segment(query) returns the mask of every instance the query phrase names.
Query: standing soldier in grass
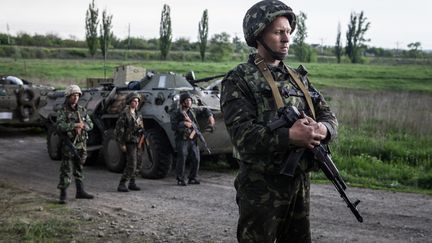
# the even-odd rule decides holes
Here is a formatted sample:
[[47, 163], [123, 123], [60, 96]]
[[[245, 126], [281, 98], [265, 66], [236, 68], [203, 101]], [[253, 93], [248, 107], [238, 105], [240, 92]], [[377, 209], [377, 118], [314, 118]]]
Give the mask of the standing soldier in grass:
[[196, 115], [205, 115], [208, 119], [209, 126], [214, 128], [215, 121], [210, 110], [206, 108], [202, 109], [192, 109], [192, 98], [189, 93], [182, 93], [180, 96], [180, 107], [171, 116], [171, 127], [175, 134], [176, 147], [177, 151], [176, 170], [177, 185], [182, 186], [186, 186], [185, 177], [185, 168], [186, 160], [190, 157], [191, 166], [189, 175], [188, 176], [188, 184], [200, 184], [200, 182], [197, 178], [198, 170], [199, 170], [200, 158], [199, 148], [197, 144], [198, 140], [196, 132], [193, 127], [194, 123], [198, 129], [198, 125]]
[[[300, 154], [299, 160], [291, 159], [290, 155], [297, 155], [296, 151], [304, 151], [322, 143], [327, 143], [336, 136], [337, 120], [322, 96], [312, 85], [306, 76], [307, 71], [301, 66], [296, 70], [284, 64], [283, 59], [287, 56], [292, 32], [296, 26], [296, 17], [291, 8], [278, 0], [265, 0], [257, 3], [248, 10], [243, 21], [244, 36], [248, 45], [258, 50], [255, 54], [251, 54], [247, 63], [240, 64], [228, 73], [222, 82], [221, 105], [226, 126], [234, 147], [234, 155], [240, 162], [240, 169], [234, 184], [237, 192], [236, 199], [239, 209], [237, 236], [238, 242], [311, 242], [309, 218], [310, 171], [318, 167], [315, 160], [306, 152]], [[293, 106], [305, 114], [289, 128], [285, 127], [272, 131], [266, 127], [270, 120], [277, 117], [277, 109], [286, 106]], [[291, 176], [280, 173], [286, 161], [293, 164], [295, 169]]]
[[[116, 137], [122, 152], [126, 153], [126, 165], [125, 167], [117, 189], [120, 192], [127, 192], [130, 190], [138, 191], [141, 189], [136, 185], [135, 178], [138, 172], [140, 171], [141, 163], [138, 163], [137, 155], [138, 145], [140, 143], [140, 139], [143, 135], [144, 126], [142, 116], [139, 114], [138, 109], [139, 103], [141, 99], [139, 94], [137, 92], [133, 92], [127, 95], [126, 100], [127, 104], [116, 123], [115, 132]], [[130, 182], [126, 188], [126, 182]]]
[[72, 172], [75, 179], [76, 189], [76, 199], [93, 199], [94, 196], [84, 191], [83, 184], [83, 166], [87, 157], [86, 142], [88, 138], [88, 132], [93, 128], [93, 124], [85, 108], [77, 104], [82, 93], [78, 85], [70, 85], [65, 91], [65, 102], [62, 107], [57, 113], [57, 124], [58, 131], [63, 139], [62, 144], [62, 160], [60, 170], [60, 180], [58, 187], [60, 190], [60, 203], [65, 205], [67, 197], [66, 190], [71, 182], [70, 173], [70, 166], [72, 165], [73, 170]]

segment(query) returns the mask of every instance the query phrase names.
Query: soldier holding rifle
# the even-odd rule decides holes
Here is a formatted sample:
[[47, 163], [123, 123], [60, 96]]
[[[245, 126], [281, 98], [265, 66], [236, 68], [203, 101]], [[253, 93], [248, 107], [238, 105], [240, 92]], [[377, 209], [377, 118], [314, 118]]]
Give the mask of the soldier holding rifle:
[[[316, 161], [306, 153], [302, 154], [291, 177], [281, 173], [285, 162], [291, 153], [299, 149], [311, 149], [336, 137], [337, 121], [323, 97], [312, 85], [306, 76], [307, 71], [301, 67], [294, 69], [286, 65], [283, 61], [287, 56], [292, 33], [296, 26], [296, 17], [292, 9], [279, 0], [265, 0], [257, 3], [248, 10], [243, 21], [244, 36], [248, 45], [257, 49], [256, 53], [250, 55], [247, 62], [239, 65], [229, 72], [222, 82], [221, 105], [227, 129], [234, 146], [234, 155], [240, 162], [240, 169], [234, 183], [237, 192], [236, 199], [239, 209], [237, 236], [238, 242], [311, 242], [309, 218], [310, 171], [317, 167]], [[294, 122], [290, 128], [282, 127], [272, 131], [266, 126], [277, 114], [278, 109], [285, 106], [294, 106], [300, 111], [304, 112], [304, 116]]]
[[56, 123], [59, 135], [62, 140], [62, 160], [60, 170], [60, 181], [57, 187], [60, 189], [60, 198], [59, 203], [64, 204], [66, 203], [67, 195], [66, 190], [70, 184], [71, 180], [70, 175], [70, 165], [73, 169], [72, 173], [75, 179], [76, 189], [76, 199], [92, 199], [95, 197], [85, 191], [83, 185], [83, 166], [87, 157], [87, 149], [86, 144], [88, 137], [88, 132], [93, 128], [93, 124], [85, 108], [77, 104], [82, 93], [78, 85], [69, 85], [65, 91], [65, 102], [62, 107], [57, 113], [57, 123]]
[[[192, 97], [187, 93], [182, 93], [180, 96], [180, 107], [171, 116], [171, 126], [173, 131], [175, 131], [175, 137], [177, 153], [176, 170], [177, 185], [182, 186], [186, 186], [185, 177], [185, 163], [188, 157], [191, 159], [190, 170], [188, 177], [188, 184], [200, 184], [200, 182], [197, 178], [198, 170], [199, 170], [200, 158], [199, 149], [197, 144], [198, 136], [203, 143], [203, 138], [198, 128], [198, 125], [196, 117], [196, 111], [199, 115], [203, 114], [208, 117], [208, 122], [211, 127], [214, 127], [215, 121], [210, 110], [206, 108], [202, 109], [191, 109], [192, 105]], [[206, 147], [205, 141], [204, 144]]]
[[[133, 92], [127, 95], [126, 100], [127, 105], [120, 115], [120, 116], [116, 123], [115, 132], [116, 137], [122, 152], [126, 153], [126, 164], [117, 189], [120, 192], [129, 192], [129, 190], [139, 191], [141, 188], [136, 185], [135, 179], [141, 168], [141, 161], [137, 159], [137, 155], [138, 147], [142, 145], [144, 138], [143, 132], [144, 126], [142, 117], [138, 110], [139, 103], [141, 99], [139, 94], [137, 92]], [[128, 187], [125, 185], [129, 181]]]

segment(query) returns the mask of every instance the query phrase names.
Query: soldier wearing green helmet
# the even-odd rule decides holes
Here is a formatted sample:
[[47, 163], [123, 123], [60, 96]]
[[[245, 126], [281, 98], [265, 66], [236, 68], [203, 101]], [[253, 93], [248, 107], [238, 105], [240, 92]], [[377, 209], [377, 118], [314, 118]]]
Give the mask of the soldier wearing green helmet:
[[[244, 37], [248, 45], [256, 49], [256, 53], [250, 55], [247, 62], [240, 64], [229, 72], [222, 81], [221, 98], [221, 107], [224, 116], [224, 120], [234, 148], [233, 156], [239, 160], [240, 168], [234, 184], [237, 193], [235, 198], [239, 208], [237, 235], [238, 242], [311, 242], [309, 216], [310, 171], [319, 168], [308, 152], [300, 153], [296, 151], [306, 151], [322, 143], [327, 143], [337, 136], [337, 121], [323, 97], [312, 85], [307, 76], [307, 71], [301, 65], [297, 70], [283, 63], [288, 54], [291, 36], [296, 26], [296, 17], [292, 9], [282, 2], [275, 0], [265, 0], [257, 3], [250, 8], [245, 15], [243, 22]], [[278, 116], [278, 109], [292, 105], [304, 114], [290, 127], [283, 127], [273, 131], [267, 127], [270, 121]], [[289, 175], [282, 173], [286, 163], [293, 163], [294, 172]], [[294, 155], [300, 155], [299, 159], [292, 159]]]
[[[65, 91], [65, 101], [62, 107], [58, 110], [56, 124], [59, 134], [63, 138], [62, 147], [62, 161], [60, 167], [60, 180], [57, 188], [60, 189], [60, 193], [59, 204], [66, 204], [67, 195], [66, 191], [71, 182], [70, 173], [72, 164], [72, 175], [74, 176], [76, 187], [76, 199], [93, 199], [94, 196], [86, 192], [83, 185], [83, 166], [87, 157], [87, 147], [86, 142], [88, 138], [88, 133], [93, 127], [93, 123], [88, 114], [86, 108], [78, 104], [79, 99], [82, 94], [80, 87], [76, 85], [69, 85]], [[72, 144], [74, 148], [72, 148], [66, 145], [65, 139], [68, 139], [70, 144]]]
[[[141, 114], [139, 114], [138, 107], [142, 97], [136, 92], [131, 92], [126, 97], [126, 106], [120, 115], [115, 127], [115, 134], [121, 150], [122, 152], [126, 153], [126, 164], [117, 189], [120, 192], [129, 192], [129, 190], [138, 191], [142, 188], [137, 186], [135, 179], [140, 170], [141, 166], [140, 160], [137, 159], [138, 146], [143, 135], [144, 123]], [[128, 187], [125, 185], [129, 181]]]

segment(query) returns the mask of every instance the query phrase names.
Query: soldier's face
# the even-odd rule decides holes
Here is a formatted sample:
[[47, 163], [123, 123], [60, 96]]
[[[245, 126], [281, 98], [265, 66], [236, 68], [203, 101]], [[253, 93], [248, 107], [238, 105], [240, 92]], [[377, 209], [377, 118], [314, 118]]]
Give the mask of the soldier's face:
[[71, 106], [75, 106], [78, 102], [80, 97], [79, 93], [73, 93], [75, 94], [71, 94], [68, 98], [69, 103]]
[[137, 108], [139, 103], [139, 99], [137, 98], [133, 98], [135, 99], [132, 99], [130, 103], [130, 107], [133, 109], [136, 109]]
[[182, 103], [183, 107], [187, 108], [191, 108], [192, 104], [192, 99], [191, 98], [187, 98], [183, 103], [183, 105]]
[[288, 55], [289, 45], [290, 40], [291, 36], [291, 27], [288, 18], [283, 16], [279, 16], [264, 30], [262, 37], [263, 42], [272, 50], [275, 52], [280, 53], [284, 55]]

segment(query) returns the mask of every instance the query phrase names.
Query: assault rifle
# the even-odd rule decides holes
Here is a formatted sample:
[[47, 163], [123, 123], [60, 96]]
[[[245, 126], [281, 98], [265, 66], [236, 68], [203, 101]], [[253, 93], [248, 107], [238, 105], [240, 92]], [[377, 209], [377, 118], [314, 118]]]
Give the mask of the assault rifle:
[[81, 160], [81, 157], [77, 150], [77, 149], [70, 139], [65, 133], [60, 131], [57, 128], [57, 133], [61, 140], [73, 154], [75, 159], [80, 160]]
[[191, 140], [195, 135], [195, 134], [197, 135], [199, 139], [202, 143], [206, 149], [209, 155], [211, 152], [205, 139], [201, 132], [199, 130], [195, 123], [192, 119], [190, 119], [186, 112], [183, 112], [183, 114], [185, 118], [190, 120], [191, 121], [193, 130], [190, 136]]
[[[359, 222], [364, 222], [362, 217], [357, 209], [357, 205], [361, 202], [357, 200], [353, 203], [350, 201], [345, 192], [347, 187], [338, 170], [331, 158], [329, 152], [328, 147], [320, 144], [312, 149], [310, 149], [315, 159], [319, 162], [319, 166], [325, 175], [333, 184], [351, 211]], [[302, 116], [295, 106], [289, 106], [288, 107], [284, 107], [278, 110], [278, 118], [267, 125], [267, 126], [271, 132], [281, 127], [291, 127], [295, 121], [301, 118]], [[298, 149], [291, 152], [281, 171], [281, 174], [293, 176], [295, 168], [297, 167], [298, 163], [305, 151], [305, 149]]]

